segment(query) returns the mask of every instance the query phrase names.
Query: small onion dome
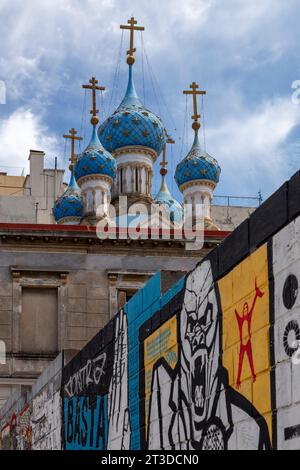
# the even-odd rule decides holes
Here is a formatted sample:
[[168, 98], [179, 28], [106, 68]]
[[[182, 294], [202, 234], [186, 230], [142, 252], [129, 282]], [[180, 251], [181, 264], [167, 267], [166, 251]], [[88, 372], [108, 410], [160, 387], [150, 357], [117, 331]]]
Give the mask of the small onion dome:
[[53, 214], [55, 219], [57, 223], [64, 223], [68, 222], [70, 223], [79, 224], [83, 215], [83, 201], [81, 196], [79, 187], [77, 186], [73, 171], [71, 171], [71, 175], [70, 182], [66, 190], [62, 196], [57, 199], [53, 208]]
[[98, 134], [100, 139], [107, 151], [113, 152], [120, 148], [128, 146], [140, 146], [147, 147], [155, 151], [157, 155], [160, 155], [166, 140], [166, 132], [160, 118], [145, 108], [142, 104], [137, 95], [134, 84], [132, 74], [132, 64], [129, 67], [129, 78], [127, 90], [124, 98], [120, 105], [111, 117], [110, 117], [99, 127]]
[[88, 176], [94, 175], [105, 176], [113, 180], [116, 174], [116, 164], [115, 160], [109, 152], [104, 149], [97, 135], [96, 126], [93, 126], [93, 131], [91, 140], [88, 146], [84, 152], [78, 156], [75, 162], [74, 173], [79, 186], [81, 178]]
[[175, 173], [175, 179], [179, 188], [186, 183], [197, 180], [203, 180], [210, 181], [216, 184], [219, 182], [219, 178], [221, 171], [221, 169], [217, 161], [205, 151], [203, 151], [200, 145], [198, 135], [198, 131], [196, 131], [193, 145], [187, 156], [178, 164]]
[[157, 195], [154, 200], [154, 203], [163, 206], [169, 216], [172, 223], [176, 223], [178, 224], [182, 223], [183, 217], [183, 210], [182, 206], [178, 201], [174, 199], [169, 190], [165, 180], [165, 176], [163, 176], [162, 183], [161, 187]]

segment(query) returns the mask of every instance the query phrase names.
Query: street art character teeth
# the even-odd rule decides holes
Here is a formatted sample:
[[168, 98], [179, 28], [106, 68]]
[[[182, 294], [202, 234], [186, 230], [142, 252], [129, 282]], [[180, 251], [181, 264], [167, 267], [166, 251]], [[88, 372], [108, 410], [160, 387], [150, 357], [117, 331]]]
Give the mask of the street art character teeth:
[[196, 427], [207, 417], [209, 410], [209, 402], [208, 398], [211, 394], [216, 377], [218, 365], [218, 358], [219, 352], [216, 337], [218, 328], [217, 323], [217, 302], [212, 280], [212, 276], [209, 265], [207, 262], [204, 274], [204, 279], [202, 273], [201, 278], [204, 282], [198, 285], [197, 280], [197, 276], [189, 276], [187, 280], [183, 306], [181, 314], [181, 330], [180, 332], [182, 340], [182, 367], [186, 376], [187, 391], [192, 407], [193, 420]]
[[[220, 448], [225, 448], [223, 429], [219, 429], [215, 423], [216, 391], [220, 387], [219, 354], [220, 347], [218, 305], [211, 268], [210, 262], [204, 262], [199, 266], [187, 277], [183, 302], [180, 313], [178, 313], [179, 343], [179, 358], [177, 367], [175, 371], [170, 370], [165, 362], [159, 362], [153, 372], [152, 393], [150, 404], [150, 409], [148, 437], [148, 447], [153, 449], [164, 448], [191, 449], [199, 449], [203, 447], [202, 442], [207, 426], [214, 425], [216, 434], [220, 435], [218, 443]], [[171, 380], [171, 387], [167, 388], [164, 384], [168, 383], [167, 374]], [[169, 431], [161, 432], [160, 429], [169, 426]], [[169, 421], [169, 417], [173, 412], [173, 416]]]

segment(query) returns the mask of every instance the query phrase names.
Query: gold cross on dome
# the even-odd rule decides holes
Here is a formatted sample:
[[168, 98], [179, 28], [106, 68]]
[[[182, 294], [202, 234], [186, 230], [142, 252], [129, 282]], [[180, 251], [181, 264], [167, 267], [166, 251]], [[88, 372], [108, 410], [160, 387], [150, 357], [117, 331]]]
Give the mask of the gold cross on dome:
[[71, 134], [62, 136], [66, 139], [70, 139], [71, 141], [71, 153], [70, 162], [71, 162], [70, 166], [70, 170], [72, 170], [74, 166], [75, 158], [75, 141], [79, 141], [83, 140], [81, 137], [77, 136], [77, 131], [73, 128], [68, 132]]
[[137, 26], [137, 22], [134, 17], [131, 17], [130, 21], [129, 19], [127, 25], [120, 25], [120, 29], [126, 30], [130, 30], [130, 46], [128, 51], [127, 52], [128, 56], [127, 61], [128, 65], [133, 65], [134, 61], [135, 61], [134, 56], [134, 52], [136, 52], [136, 48], [134, 48], [134, 31], [143, 31], [146, 29], [145, 28], [141, 26]]
[[193, 95], [193, 104], [194, 116], [193, 114], [192, 118], [194, 121], [193, 126], [192, 126], [194, 130], [198, 130], [200, 128], [200, 124], [197, 119], [200, 119], [200, 115], [198, 114], [197, 103], [197, 95], [206, 95], [206, 91], [200, 90], [198, 90], [199, 86], [199, 85], [194, 82], [190, 85], [191, 90], [185, 90], [184, 89], [183, 94], [189, 95], [187, 94]]
[[94, 77], [92, 77], [89, 81], [89, 85], [82, 85], [82, 89], [87, 89], [92, 91], [92, 109], [90, 112], [92, 115], [91, 123], [94, 125], [98, 125], [99, 119], [96, 115], [100, 112], [97, 108], [96, 95], [96, 91], [104, 91], [106, 87], [100, 86], [98, 84], [98, 80]]
[[161, 176], [162, 175], [166, 175], [167, 173], [167, 167], [168, 163], [166, 160], [166, 145], [169, 144], [174, 144], [175, 142], [168, 134], [167, 137], [166, 143], [163, 148], [162, 161], [160, 164], [162, 167], [160, 171]]

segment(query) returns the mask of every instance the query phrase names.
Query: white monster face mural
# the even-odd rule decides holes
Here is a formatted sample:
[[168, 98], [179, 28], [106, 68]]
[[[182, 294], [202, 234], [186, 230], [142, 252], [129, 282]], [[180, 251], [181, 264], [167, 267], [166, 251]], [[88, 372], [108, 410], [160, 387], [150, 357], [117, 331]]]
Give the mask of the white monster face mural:
[[192, 272], [187, 278], [183, 306], [180, 315], [180, 335], [182, 347], [181, 365], [187, 387], [187, 392], [189, 400], [192, 404], [192, 416], [193, 422], [196, 428], [207, 416], [209, 408], [208, 401], [211, 394], [218, 367], [219, 351], [218, 307], [210, 263], [206, 262]]

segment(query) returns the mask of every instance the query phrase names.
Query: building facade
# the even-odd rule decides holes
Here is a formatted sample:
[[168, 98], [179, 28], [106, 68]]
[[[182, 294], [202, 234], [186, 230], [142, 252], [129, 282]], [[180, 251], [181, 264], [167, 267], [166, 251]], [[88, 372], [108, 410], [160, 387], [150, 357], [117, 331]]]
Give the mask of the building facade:
[[206, 233], [204, 248], [199, 251], [187, 251], [181, 239], [161, 240], [132, 240], [128, 239], [98, 240], [95, 228], [83, 226], [64, 226], [50, 225], [0, 224], [0, 339], [5, 343], [7, 364], [0, 364], [0, 395], [2, 403], [9, 397], [15, 386], [31, 384], [42, 371], [45, 366], [63, 349], [80, 350], [132, 295], [144, 285], [151, 276], [161, 269], [185, 272], [191, 269], [195, 263], [221, 241], [229, 233], [219, 231]]
[[[159, 270], [174, 272], [174, 279], [190, 270], [251, 213], [251, 208], [212, 206], [213, 194], [219, 180], [221, 169], [217, 161], [202, 149], [199, 141], [200, 117], [197, 111], [197, 96], [202, 93], [194, 82], [186, 93], [194, 96], [193, 127], [195, 138], [190, 151], [177, 167], [175, 177], [185, 203], [191, 207], [190, 217], [193, 226], [197, 220], [197, 206], [202, 208], [203, 240], [197, 250], [191, 250], [180, 228], [185, 217], [183, 204], [175, 200], [166, 184], [167, 162], [167, 144], [170, 138], [160, 118], [143, 105], [135, 90], [134, 79], [134, 47], [128, 51], [128, 84], [122, 103], [103, 123], [99, 123], [96, 93], [103, 88], [94, 77], [84, 87], [92, 92], [91, 140], [85, 150], [78, 155], [75, 150], [76, 142], [81, 139], [73, 128], [64, 138], [71, 139], [70, 180], [68, 185], [63, 184], [64, 170], [44, 169], [44, 152], [30, 150], [30, 173], [25, 179], [12, 183], [19, 186], [15, 195], [10, 194], [0, 189], [0, 339], [6, 351], [6, 362], [0, 365], [0, 405], [8, 398], [16, 387], [28, 387], [61, 350], [79, 351], [138, 290]], [[129, 220], [142, 226], [145, 234], [149, 236], [148, 218], [138, 221], [137, 213], [141, 204], [150, 209], [155, 203], [165, 216], [155, 218], [156, 237], [140, 236], [134, 238], [121, 230], [128, 228]], [[153, 165], [162, 154], [161, 187], [157, 195], [153, 194]], [[124, 28], [130, 30], [132, 44], [136, 21], [132, 18]], [[120, 201], [126, 195], [130, 214], [123, 210]], [[106, 225], [115, 227], [115, 236], [106, 236]], [[163, 236], [165, 227], [169, 229], [168, 237]], [[117, 211], [112, 216], [111, 207]]]

